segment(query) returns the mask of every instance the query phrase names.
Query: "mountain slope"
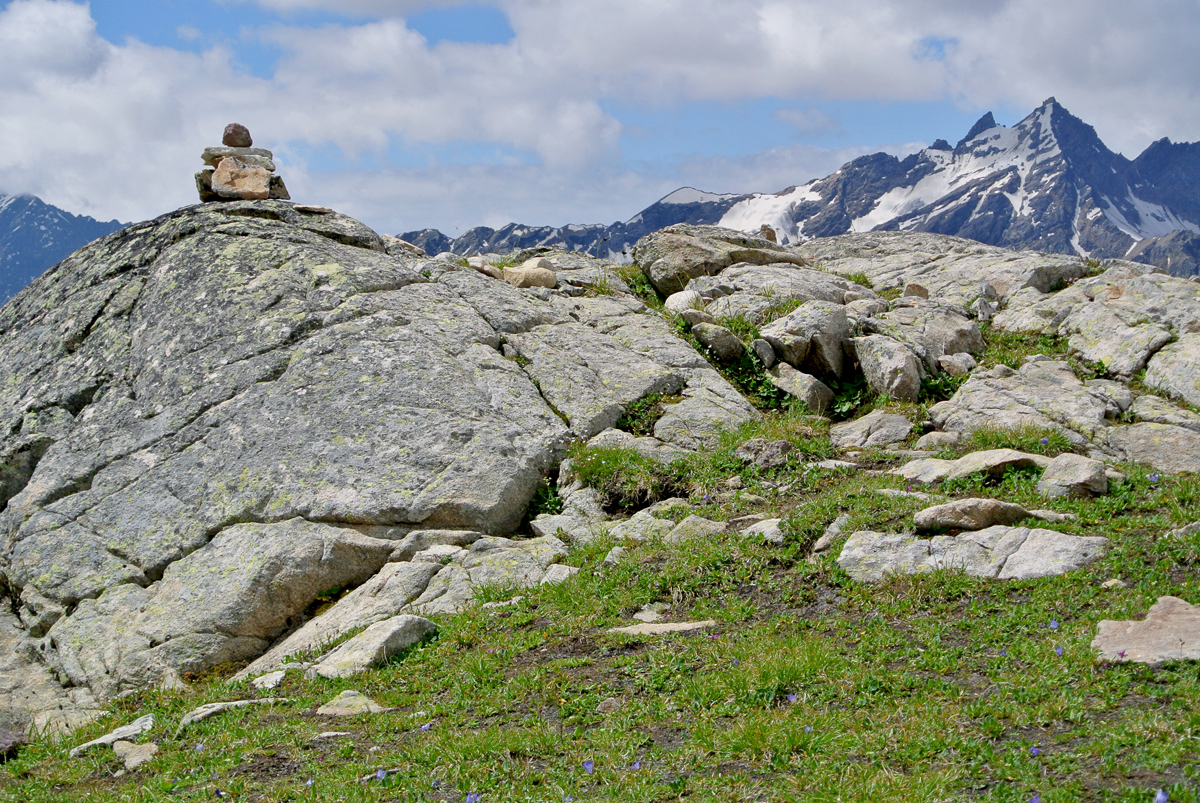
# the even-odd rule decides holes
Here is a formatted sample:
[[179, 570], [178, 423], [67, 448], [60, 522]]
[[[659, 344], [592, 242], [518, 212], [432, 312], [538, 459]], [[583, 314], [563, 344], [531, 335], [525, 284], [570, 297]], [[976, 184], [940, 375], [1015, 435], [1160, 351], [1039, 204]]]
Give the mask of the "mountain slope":
[[104, 222], [85, 216], [77, 216], [48, 204], [33, 196], [0, 196], [0, 304], [4, 303], [42, 273], [85, 244], [121, 228], [123, 224], [115, 220]]
[[991, 113], [985, 114], [954, 148], [945, 139], [902, 159], [881, 152], [852, 160], [830, 176], [772, 194], [714, 196], [687, 188], [671, 194], [624, 224], [537, 229], [512, 225], [499, 232], [479, 228], [454, 241], [430, 230], [400, 235], [434, 249], [468, 253], [548, 245], [618, 255], [644, 233], [674, 223], [711, 223], [751, 233], [768, 224], [785, 243], [871, 230], [939, 233], [966, 237], [991, 245], [1100, 258], [1129, 258], [1159, 265], [1178, 275], [1197, 274], [1197, 239], [1200, 234], [1200, 143], [1155, 142], [1133, 161], [1108, 149], [1094, 130], [1051, 98], [1012, 128], [997, 124]]

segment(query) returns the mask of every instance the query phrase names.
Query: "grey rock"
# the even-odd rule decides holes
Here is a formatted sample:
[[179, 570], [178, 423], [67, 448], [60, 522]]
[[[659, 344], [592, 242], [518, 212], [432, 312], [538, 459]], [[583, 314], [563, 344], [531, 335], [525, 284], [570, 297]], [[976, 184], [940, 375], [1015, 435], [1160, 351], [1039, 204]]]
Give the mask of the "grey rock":
[[835, 425], [831, 429], [830, 434], [831, 442], [835, 448], [842, 449], [880, 447], [905, 440], [912, 429], [912, 423], [904, 416], [877, 410], [856, 420]]
[[795, 367], [816, 373], [831, 374], [839, 379], [843, 373], [843, 355], [850, 331], [844, 308], [841, 304], [815, 300], [805, 303], [792, 312], [761, 329], [761, 335], [773, 348], [779, 359]]
[[988, 498], [970, 498], [956, 500], [920, 511], [914, 517], [914, 524], [917, 531], [933, 532], [953, 529], [966, 530], [982, 530], [995, 525], [1012, 525], [1029, 516], [1029, 512], [1019, 505]]
[[126, 741], [118, 741], [112, 744], [114, 752], [124, 763], [125, 771], [132, 771], [149, 762], [159, 751], [158, 745], [154, 743], [136, 744]]
[[1161, 473], [1200, 472], [1200, 432], [1169, 424], [1138, 423], [1127, 427], [1114, 428], [1109, 437], [1109, 444], [1129, 461], [1148, 465]]
[[1135, 422], [1142, 423], [1153, 423], [1173, 425], [1200, 432], [1200, 415], [1176, 406], [1167, 402], [1156, 396], [1147, 394], [1137, 397], [1130, 406], [1130, 412]]
[[714, 324], [701, 323], [693, 326], [692, 332], [700, 343], [707, 347], [712, 354], [719, 362], [726, 363], [734, 362], [745, 353], [745, 347], [739, 338], [728, 329]]
[[261, 690], [268, 690], [278, 688], [282, 683], [285, 678], [286, 670], [277, 670], [252, 679], [250, 684], [255, 688]]
[[615, 429], [609, 428], [592, 437], [588, 442], [589, 446], [621, 447], [631, 449], [644, 456], [664, 464], [668, 464], [676, 460], [687, 457], [692, 451], [650, 436], [636, 437], [630, 433]]
[[1200, 521], [1198, 521], [1183, 527], [1172, 530], [1167, 533], [1168, 537], [1179, 538], [1193, 535], [1200, 534]]
[[767, 519], [752, 525], [741, 531], [743, 537], [754, 537], [759, 538], [768, 543], [780, 546], [784, 544], [786, 537], [781, 527], [782, 519]]
[[750, 347], [765, 368], [770, 369], [776, 362], [777, 356], [771, 344], [764, 339], [758, 338], [751, 342]]
[[727, 382], [716, 372], [709, 369], [690, 372], [680, 401], [667, 406], [664, 414], [655, 425], [653, 435], [660, 440], [690, 450], [708, 449], [716, 446], [723, 431], [735, 428], [744, 422], [761, 419], [761, 415]]
[[938, 365], [945, 373], [955, 377], [967, 375], [977, 367], [977, 362], [970, 354], [964, 353], [958, 353], [944, 355], [938, 358]]
[[998, 366], [988, 371], [976, 370], [951, 399], [936, 404], [928, 411], [932, 420], [940, 430], [957, 432], [965, 436], [982, 427], [1016, 429], [1025, 426], [1059, 429], [1075, 444], [1104, 437], [1110, 403], [1106, 396], [1094, 392], [1077, 379], [1068, 363], [1058, 361], [1030, 362], [1015, 372], [1006, 366]]
[[149, 714], [135, 720], [127, 725], [118, 728], [94, 740], [79, 745], [69, 750], [69, 757], [74, 758], [95, 747], [107, 747], [118, 741], [129, 741], [153, 729], [155, 725], [155, 718], [153, 714]]
[[709, 324], [715, 324], [716, 320], [710, 313], [700, 309], [690, 308], [682, 311], [680, 315], [683, 319], [694, 326], [702, 323]]
[[890, 472], [907, 480], [928, 483], [938, 482], [948, 479], [959, 479], [975, 473], [982, 473], [990, 477], [999, 477], [1010, 468], [1035, 467], [1045, 469], [1051, 462], [1051, 458], [1039, 455], [1024, 453], [1009, 449], [996, 449], [973, 452], [955, 460], [945, 460], [933, 458], [918, 459]]
[[1128, 386], [1124, 383], [1112, 380], [1099, 379], [1085, 380], [1084, 383], [1092, 393], [1106, 399], [1108, 403], [1108, 415], [1113, 418], [1117, 418], [1128, 410], [1134, 402], [1134, 397]]
[[767, 324], [787, 313], [779, 312], [801, 302], [820, 301], [841, 305], [853, 297], [878, 303], [880, 298], [874, 293], [831, 273], [784, 263], [763, 265], [737, 264], [723, 270], [716, 276], [696, 278], [688, 285], [709, 300], [706, 309], [717, 317], [741, 317]]
[[1045, 469], [1036, 489], [1041, 495], [1052, 498], [1076, 496], [1080, 497], [1105, 494], [1108, 490], [1108, 482], [1105, 463], [1078, 455], [1066, 453], [1055, 457]]
[[642, 606], [632, 617], [636, 620], [645, 623], [651, 623], [659, 621], [668, 613], [671, 607], [669, 604], [662, 602], [654, 602]]
[[968, 315], [966, 310], [939, 302], [917, 299], [906, 299], [906, 304], [862, 323], [864, 333], [888, 336], [905, 346], [919, 358], [930, 372], [938, 372], [941, 357], [949, 355], [978, 353], [983, 349], [983, 339], [977, 324]]
[[103, 715], [103, 708], [87, 687], [64, 687], [46, 665], [39, 660], [39, 643], [22, 631], [19, 620], [7, 610], [0, 613], [0, 731], [23, 734], [36, 733], [56, 735], [70, 731]]
[[627, 540], [635, 543], [656, 538], [665, 537], [675, 526], [673, 522], [656, 517], [645, 511], [639, 511], [629, 519], [619, 523], [611, 529], [610, 534], [615, 540]]
[[764, 438], [756, 438], [747, 441], [740, 445], [734, 452], [734, 457], [745, 463], [751, 464], [766, 470], [778, 468], [788, 463], [788, 454], [794, 450], [794, 446], [790, 442], [783, 440], [772, 440]]
[[380, 713], [391, 710], [380, 705], [360, 692], [347, 689], [317, 709], [317, 714], [323, 716], [336, 716], [341, 717]]
[[545, 572], [539, 581], [539, 585], [557, 585], [567, 581], [572, 577], [579, 573], [580, 569], [576, 567], [567, 566], [562, 564], [552, 564], [546, 568]]
[[607, 565], [617, 565], [628, 554], [628, 550], [623, 547], [613, 547], [606, 555], [603, 562]]
[[765, 239], [713, 226], [697, 226], [678, 224], [644, 237], [633, 248], [633, 258], [654, 286], [661, 292], [668, 295], [686, 288], [689, 280], [702, 276], [711, 276], [736, 263], [768, 264], [775, 263], [807, 264], [803, 258]]
[[259, 698], [234, 701], [211, 703], [200, 706], [190, 711], [181, 719], [176, 732], [177, 733], [192, 724], [229, 711], [252, 706], [263, 705], [269, 705], [284, 701], [278, 698]]
[[768, 377], [771, 384], [804, 404], [806, 408], [816, 414], [821, 415], [828, 411], [832, 406], [835, 398], [832, 390], [817, 378], [796, 369], [785, 362], [781, 362], [768, 369]]
[[1074, 514], [1060, 513], [1048, 510], [1035, 509], [1029, 511], [1030, 517], [1050, 523], [1061, 523], [1077, 519]]
[[1174, 337], [1169, 328], [1160, 324], [1146, 323], [1133, 326], [1126, 325], [1121, 316], [1108, 305], [1100, 303], [1080, 304], [1059, 326], [1059, 332], [1070, 335], [1068, 343], [1072, 352], [1086, 360], [1102, 364], [1110, 375], [1128, 377], [1145, 367], [1150, 357]]
[[930, 297], [928, 289], [921, 285], [914, 282], [910, 282], [903, 288], [902, 297], [918, 297], [926, 300]]
[[552, 536], [565, 538], [574, 543], [586, 544], [598, 536], [601, 528], [597, 522], [579, 517], [566, 515], [546, 515], [530, 521], [530, 526], [536, 536]]
[[27, 736], [23, 733], [5, 730], [0, 730], [0, 759], [8, 760], [16, 756], [18, 752], [28, 741]]
[[607, 698], [597, 705], [596, 712], [603, 715], [607, 715], [615, 713], [619, 711], [625, 706], [625, 702], [619, 698]]
[[843, 548], [837, 563], [859, 582], [878, 582], [890, 574], [916, 574], [941, 569], [959, 569], [971, 576], [1000, 579], [1030, 579], [1061, 574], [1081, 567], [1101, 557], [1107, 548], [1107, 539], [1066, 535], [1049, 530], [1005, 527], [997, 525], [977, 532], [964, 533], [956, 537], [938, 536], [932, 539], [922, 539], [906, 534], [884, 534], [867, 531], [852, 533]]
[[706, 301], [699, 293], [694, 290], [683, 290], [669, 295], [664, 303], [665, 309], [676, 314], [681, 315], [686, 311], [692, 309], [703, 309]]
[[728, 525], [724, 522], [712, 521], [696, 515], [690, 515], [672, 528], [664, 538], [664, 542], [670, 544], [681, 544], [691, 540], [709, 538], [725, 531]]
[[410, 615], [398, 615], [374, 623], [327, 655], [321, 658], [309, 672], [329, 679], [352, 677], [379, 665], [437, 631], [437, 625], [428, 619]]
[[1097, 635], [1090, 646], [1098, 652], [1101, 660], [1115, 662], [1133, 662], [1157, 666], [1169, 661], [1200, 660], [1200, 609], [1177, 597], [1163, 595], [1151, 607], [1144, 620], [1126, 621], [1103, 620], [1099, 623]]
[[924, 502], [931, 501], [934, 497], [927, 493], [895, 489], [880, 489], [875, 492], [879, 495], [894, 499], [912, 499]]
[[832, 522], [826, 527], [822, 535], [813, 546], [813, 554], [818, 555], [828, 551], [832, 546], [834, 541], [844, 532], [850, 521], [849, 515], [845, 514], [841, 514]]
[[654, 623], [645, 623], [633, 626], [614, 628], [606, 631], [611, 634], [620, 634], [637, 636], [642, 635], [663, 635], [688, 632], [715, 627], [717, 623], [714, 619], [694, 622]]
[[1195, 406], [1200, 406], [1200, 331], [1182, 336], [1175, 342], [1164, 347], [1149, 361], [1144, 379], [1146, 386], [1160, 390], [1170, 396], [1181, 399]]
[[957, 445], [961, 441], [961, 437], [958, 433], [933, 431], [923, 435], [915, 444], [916, 448], [920, 450], [935, 450], [943, 448], [951, 448]]
[[877, 393], [886, 395], [898, 400], [916, 402], [919, 397], [921, 379], [923, 375], [921, 364], [912, 351], [893, 338], [880, 335], [852, 338], [855, 353], [869, 386]]

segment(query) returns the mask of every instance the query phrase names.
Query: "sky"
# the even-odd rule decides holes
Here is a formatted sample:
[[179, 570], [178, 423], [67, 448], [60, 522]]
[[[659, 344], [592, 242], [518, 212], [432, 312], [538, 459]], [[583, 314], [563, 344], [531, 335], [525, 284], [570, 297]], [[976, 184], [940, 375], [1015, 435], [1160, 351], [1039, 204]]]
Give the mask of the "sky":
[[390, 234], [434, 226], [453, 236], [475, 225], [601, 223], [625, 220], [681, 185], [716, 192], [775, 192], [828, 174], [855, 156], [882, 151], [904, 156], [943, 137], [954, 144], [987, 110], [1011, 126], [1051, 96], [1094, 127], [1108, 146], [1132, 158], [1156, 139], [1200, 141], [1200, 4], [1193, 0], [842, 0], [501, 0], [471, 3], [433, 0], [0, 0], [0, 194], [30, 193], [74, 213], [128, 222], [150, 218], [197, 201], [193, 178], [203, 147], [218, 144], [226, 123], [248, 125], [258, 147], [269, 147], [295, 201], [329, 206]]

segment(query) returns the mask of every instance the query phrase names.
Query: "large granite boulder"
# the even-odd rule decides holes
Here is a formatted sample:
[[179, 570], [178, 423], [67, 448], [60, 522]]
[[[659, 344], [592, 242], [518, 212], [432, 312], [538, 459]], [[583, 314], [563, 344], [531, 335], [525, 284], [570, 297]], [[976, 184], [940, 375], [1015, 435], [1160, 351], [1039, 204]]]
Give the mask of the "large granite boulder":
[[804, 266], [808, 264], [804, 258], [767, 239], [720, 227], [677, 224], [642, 238], [633, 248], [633, 258], [653, 285], [666, 296], [685, 289], [691, 279], [716, 274], [737, 263], [761, 265], [785, 263]]
[[[574, 438], [588, 438], [613, 424], [630, 403], [654, 392], [681, 397], [655, 429], [658, 440], [680, 451], [715, 442], [717, 432], [758, 414], [699, 354], [595, 261], [577, 254], [551, 258], [560, 287], [519, 289], [451, 259], [428, 259], [411, 249], [394, 247], [359, 222], [324, 209], [267, 200], [195, 206], [125, 229], [78, 251], [0, 309], [0, 583], [27, 634], [8, 640], [0, 666], [25, 667], [35, 681], [50, 666], [80, 693], [59, 699], [21, 681], [17, 670], [0, 678], [11, 687], [0, 710], [7, 722], [60, 720], [67, 728], [89, 715], [94, 700], [149, 685], [176, 683], [184, 673], [262, 654], [280, 634], [303, 623], [315, 595], [333, 587], [354, 588], [394, 562], [439, 560], [439, 570], [415, 569], [350, 628], [390, 615], [458, 610], [480, 585], [535, 585], [558, 552], [499, 538], [516, 530], [535, 491]], [[413, 531], [475, 534], [473, 543], [432, 536], [424, 546], [406, 544]], [[41, 652], [27, 650], [28, 637], [49, 633]], [[263, 600], [261, 589], [285, 589]], [[601, 283], [609, 293], [586, 293]]]

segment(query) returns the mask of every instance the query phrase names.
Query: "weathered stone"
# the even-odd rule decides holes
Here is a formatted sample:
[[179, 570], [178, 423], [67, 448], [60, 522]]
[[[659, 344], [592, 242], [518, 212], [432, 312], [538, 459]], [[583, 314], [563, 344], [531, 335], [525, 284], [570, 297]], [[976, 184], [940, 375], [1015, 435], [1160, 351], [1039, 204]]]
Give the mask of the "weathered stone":
[[873, 292], [832, 274], [791, 264], [752, 265], [743, 263], [734, 265], [721, 271], [719, 275], [700, 277], [689, 282], [689, 288], [699, 293], [707, 302], [706, 311], [718, 317], [738, 317], [768, 323], [786, 314], [783, 310], [788, 310], [801, 303], [820, 301], [842, 305], [850, 295], [879, 300]]
[[813, 546], [813, 555], [819, 555], [828, 551], [832, 546], [834, 542], [846, 529], [850, 521], [850, 517], [846, 514], [840, 515], [826, 527], [822, 535]]
[[913, 352], [893, 338], [880, 335], [852, 338], [856, 356], [871, 389], [880, 394], [884, 394], [898, 400], [916, 402], [919, 398], [922, 374], [921, 365]]
[[981, 530], [996, 525], [1012, 525], [1029, 516], [1029, 512], [1019, 505], [988, 498], [970, 498], [957, 500], [920, 511], [914, 517], [914, 524], [917, 531], [933, 532], [953, 529], [966, 530]]
[[160, 685], [186, 672], [197, 672], [221, 663], [251, 658], [263, 652], [297, 612], [302, 611], [324, 590], [363, 583], [385, 563], [393, 545], [389, 541], [366, 537], [355, 531], [296, 519], [278, 524], [241, 524], [226, 529], [207, 545], [169, 566], [161, 581], [146, 589], [130, 583], [109, 589], [97, 599], [83, 600], [72, 616], [58, 621], [48, 634], [62, 673], [77, 685], [87, 685], [106, 698], [125, 690]]
[[704, 310], [691, 308], [683, 310], [680, 315], [683, 319], [694, 326], [700, 324], [715, 324], [716, 320], [713, 316]]
[[355, 636], [324, 657], [309, 672], [327, 678], [343, 678], [355, 676], [385, 662], [402, 651], [409, 648], [437, 630], [437, 625], [428, 619], [410, 615], [398, 615], [372, 624], [361, 633]]
[[673, 522], [655, 517], [646, 511], [640, 511], [627, 520], [619, 523], [612, 528], [610, 535], [617, 540], [628, 540], [636, 543], [655, 538], [665, 537], [675, 526]]
[[712, 521], [696, 515], [690, 515], [672, 528], [664, 538], [664, 542], [670, 544], [680, 544], [695, 539], [707, 539], [724, 532], [727, 526], [725, 522]]
[[957, 445], [961, 441], [961, 437], [958, 433], [933, 431], [926, 434], [916, 441], [915, 447], [919, 450], [935, 450], [943, 448], [951, 448]]
[[631, 449], [644, 456], [664, 464], [668, 464], [692, 454], [691, 450], [685, 449], [650, 436], [636, 437], [630, 433], [615, 429], [609, 428], [592, 437], [588, 442], [589, 446], [621, 447]]
[[1134, 397], [1128, 386], [1124, 383], [1112, 380], [1098, 379], [1092, 379], [1084, 382], [1090, 392], [1107, 400], [1108, 404], [1108, 415], [1113, 418], [1117, 418], [1128, 410], [1133, 403]]
[[149, 762], [159, 751], [158, 745], [154, 743], [138, 744], [126, 741], [118, 741], [112, 744], [114, 752], [124, 763], [126, 771], [132, 771]]
[[552, 263], [543, 258], [535, 258], [526, 261], [522, 265], [504, 269], [503, 275], [506, 281], [515, 287], [520, 288], [540, 287], [551, 288], [555, 287], [557, 279]]
[[975, 321], [971, 320], [966, 311], [940, 302], [932, 302], [921, 299], [910, 299], [907, 304], [864, 321], [862, 325], [864, 333], [888, 336], [904, 345], [919, 358], [931, 373], [939, 370], [940, 359], [947, 355], [976, 353], [983, 349], [982, 335]]
[[44, 664], [36, 659], [39, 654], [37, 642], [22, 631], [18, 619], [7, 610], [0, 613], [0, 732], [50, 734], [63, 734], [104, 715], [104, 711], [87, 687], [64, 687]]
[[654, 426], [654, 436], [660, 440], [691, 450], [707, 449], [716, 446], [723, 431], [735, 428], [743, 423], [762, 417], [727, 381], [714, 371], [708, 369], [690, 373], [680, 401], [666, 406], [664, 414]]
[[769, 343], [779, 358], [790, 365], [816, 373], [831, 374], [840, 378], [843, 373], [843, 355], [850, 331], [844, 308], [841, 304], [815, 300], [805, 303], [792, 312], [761, 329], [761, 337]]
[[282, 177], [278, 175], [271, 175], [269, 181], [268, 198], [272, 200], [282, 200], [286, 201], [292, 199], [288, 191]]
[[562, 564], [552, 564], [546, 568], [545, 572], [539, 581], [538, 585], [557, 585], [567, 581], [581, 571], [578, 567], [567, 566]]
[[964, 353], [957, 353], [944, 355], [938, 358], [938, 365], [945, 373], [955, 377], [968, 375], [973, 370], [977, 367], [977, 362], [970, 354]]
[[781, 546], [785, 541], [785, 534], [781, 527], [782, 519], [765, 519], [740, 531], [743, 537], [753, 537], [760, 538], [768, 543]]
[[691, 279], [701, 276], [714, 275], [736, 263], [750, 263], [760, 265], [775, 263], [807, 264], [803, 258], [765, 239], [718, 227], [677, 224], [642, 238], [633, 248], [633, 258], [657, 289], [667, 295], [683, 290]]
[[1178, 407], [1163, 400], [1156, 396], [1147, 394], [1137, 397], [1130, 406], [1130, 412], [1135, 422], [1142, 423], [1153, 423], [1173, 425], [1200, 432], [1200, 415]]
[[380, 705], [360, 692], [347, 689], [317, 709], [316, 714], [324, 716], [337, 716], [341, 717], [380, 713], [391, 710]]
[[861, 582], [876, 582], [891, 574], [916, 574], [942, 569], [959, 569], [971, 576], [1000, 579], [1030, 579], [1061, 574], [1081, 567], [1101, 557], [1107, 549], [1107, 538], [1073, 536], [1042, 529], [1014, 528], [997, 525], [977, 532], [964, 533], [956, 537], [938, 536], [932, 539], [922, 539], [906, 534], [884, 534], [867, 531], [852, 533], [843, 548], [837, 562], [852, 577]]
[[1159, 351], [1149, 361], [1144, 379], [1145, 385], [1162, 391], [1166, 394], [1183, 400], [1194, 406], [1200, 406], [1200, 331], [1179, 337], [1177, 341], [1166, 346]]
[[772, 368], [775, 364], [777, 357], [773, 347], [765, 340], [758, 338], [751, 342], [750, 347], [764, 367], [768, 369]]
[[118, 741], [128, 741], [152, 730], [155, 725], [155, 718], [153, 714], [148, 714], [124, 726], [118, 728], [96, 739], [77, 746], [70, 750], [69, 756], [74, 758], [95, 747], [102, 747], [109, 746]]
[[693, 326], [692, 332], [701, 343], [708, 348], [713, 356], [721, 363], [730, 363], [735, 361], [745, 353], [745, 347], [741, 340], [731, 331], [723, 327], [713, 324], [702, 323]]
[[794, 368], [786, 362], [781, 362], [768, 369], [768, 378], [772, 385], [803, 403], [808, 410], [819, 415], [826, 413], [832, 406], [835, 397], [832, 390], [818, 379]]
[[794, 450], [794, 446], [790, 442], [783, 440], [772, 440], [764, 438], [755, 438], [742, 443], [734, 452], [734, 457], [743, 462], [752, 464], [766, 470], [778, 468], [788, 463], [788, 454]]
[[255, 688], [261, 690], [268, 690], [278, 688], [282, 683], [285, 678], [286, 670], [278, 670], [260, 676], [251, 680], [251, 685]]
[[639, 625], [609, 629], [607, 633], [638, 636], [643, 635], [662, 635], [688, 632], [715, 627], [717, 623], [714, 619], [695, 622], [655, 623], [644, 623]]
[[209, 169], [198, 172], [194, 175], [196, 188], [201, 202], [206, 203], [218, 201], [222, 200], [220, 196], [213, 190], [212, 181], [214, 170]]
[[229, 156], [220, 161], [211, 179], [213, 192], [223, 199], [232, 200], [267, 200], [270, 195], [271, 171], [238, 156]]
[[861, 418], [835, 425], [830, 430], [831, 443], [835, 448], [842, 449], [882, 447], [890, 444], [904, 441], [912, 429], [912, 423], [902, 415], [877, 410]]
[[679, 292], [671, 294], [664, 302], [665, 309], [676, 314], [682, 315], [686, 310], [693, 309], [703, 309], [706, 302], [704, 298], [697, 292], [693, 290], [683, 290]]
[[1185, 526], [1169, 531], [1167, 535], [1174, 538], [1180, 538], [1193, 535], [1200, 534], [1200, 520]]
[[1105, 466], [1102, 462], [1078, 455], [1067, 453], [1055, 457], [1045, 469], [1036, 489], [1041, 495], [1052, 498], [1073, 496], [1080, 497], [1107, 493], [1108, 485]]
[[1024, 453], [1009, 449], [975, 451], [955, 460], [945, 460], [933, 458], [918, 459], [890, 472], [911, 481], [926, 483], [938, 482], [948, 479], [959, 479], [975, 473], [982, 473], [990, 477], [998, 477], [1011, 468], [1035, 467], [1045, 469], [1052, 461], [1048, 457]]
[[1163, 325], [1150, 323], [1128, 326], [1116, 312], [1101, 302], [1079, 305], [1059, 326], [1059, 332], [1071, 335], [1068, 342], [1070, 350], [1085, 360], [1103, 365], [1109, 375], [1128, 377], [1145, 367], [1148, 359], [1173, 338], [1171, 331]]
[[181, 720], [177, 729], [177, 733], [192, 724], [226, 712], [231, 710], [260, 705], [269, 705], [283, 701], [277, 698], [258, 698], [252, 699], [205, 704], [188, 712]]
[[253, 146], [253, 141], [249, 131], [245, 126], [237, 123], [230, 123], [224, 130], [222, 140], [222, 145], [233, 148], [249, 148]]
[[[208, 147], [202, 153], [203, 164], [216, 168], [223, 159], [229, 157], [250, 157], [269, 161], [273, 161], [273, 153], [269, 150], [256, 148]], [[272, 166], [271, 170], [276, 169]]]
[[1126, 621], [1103, 620], [1099, 623], [1097, 635], [1090, 646], [1098, 652], [1101, 660], [1115, 662], [1132, 662], [1158, 666], [1169, 661], [1200, 660], [1200, 609], [1177, 597], [1163, 596], [1151, 607], [1144, 620]]
[[652, 623], [662, 620], [666, 614], [670, 611], [670, 604], [663, 602], [653, 602], [642, 606], [632, 617], [636, 620], [645, 623]]
[[1148, 423], [1139, 423], [1126, 427], [1114, 428], [1109, 436], [1109, 444], [1129, 461], [1147, 465], [1158, 471], [1166, 473], [1200, 472], [1200, 432], [1173, 425]]
[[604, 559], [604, 564], [612, 566], [618, 564], [628, 554], [628, 550], [623, 547], [613, 547], [606, 555]]
[[1076, 444], [1105, 435], [1109, 403], [1105, 395], [1093, 391], [1077, 379], [1068, 363], [1057, 361], [1028, 362], [1018, 372], [1002, 365], [987, 371], [976, 371], [951, 399], [939, 403], [930, 408], [930, 417], [939, 429], [956, 432], [966, 436], [980, 428], [1013, 429], [1024, 427], [1054, 428], [1061, 431]]
[[19, 751], [28, 741], [27, 736], [23, 733], [5, 730], [0, 730], [0, 758], [6, 761], [16, 756]]
[[902, 297], [917, 297], [927, 299], [930, 297], [928, 289], [921, 285], [914, 282], [910, 282], [904, 286]]

